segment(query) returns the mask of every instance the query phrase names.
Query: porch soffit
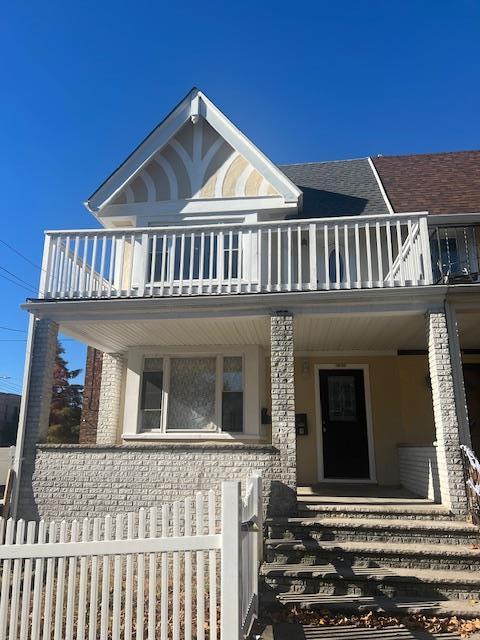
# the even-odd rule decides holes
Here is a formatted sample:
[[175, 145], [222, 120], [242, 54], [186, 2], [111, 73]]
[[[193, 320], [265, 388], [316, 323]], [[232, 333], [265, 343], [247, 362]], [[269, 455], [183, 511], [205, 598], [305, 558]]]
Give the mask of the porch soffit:
[[[132, 321], [108, 320], [62, 322], [60, 328], [62, 332], [83, 342], [110, 352], [123, 351], [132, 346], [159, 346], [260, 345], [266, 349], [270, 348], [270, 334], [269, 317], [257, 317], [168, 319], [148, 319]], [[299, 352], [336, 351], [361, 351], [390, 352], [399, 349], [426, 349], [425, 320], [423, 316], [364, 317], [330, 317], [298, 315], [294, 319], [295, 350]]]
[[[448, 288], [443, 286], [410, 289], [382, 290], [361, 290], [349, 292], [266, 294], [165, 299], [142, 299], [63, 301], [29, 301], [24, 307], [37, 317], [53, 319], [60, 324], [62, 331], [83, 342], [111, 352], [131, 346], [151, 345], [251, 344], [269, 346], [269, 316], [277, 310], [288, 310], [295, 314], [295, 347], [297, 351], [324, 351], [426, 349], [424, 313], [429, 309], [443, 309]], [[462, 348], [478, 348], [479, 309], [476, 314], [459, 312]]]

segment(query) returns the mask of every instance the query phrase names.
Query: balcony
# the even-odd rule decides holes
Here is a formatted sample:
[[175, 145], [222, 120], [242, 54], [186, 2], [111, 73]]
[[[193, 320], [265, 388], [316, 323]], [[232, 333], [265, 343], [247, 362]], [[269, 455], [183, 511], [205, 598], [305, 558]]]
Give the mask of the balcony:
[[478, 253], [474, 227], [428, 229], [426, 213], [281, 221], [252, 224], [217, 224], [197, 226], [46, 232], [42, 275], [39, 296], [44, 299], [95, 299], [151, 297], [205, 296], [302, 291], [344, 290], [419, 286], [440, 282], [450, 282], [461, 276], [467, 281], [478, 281]]

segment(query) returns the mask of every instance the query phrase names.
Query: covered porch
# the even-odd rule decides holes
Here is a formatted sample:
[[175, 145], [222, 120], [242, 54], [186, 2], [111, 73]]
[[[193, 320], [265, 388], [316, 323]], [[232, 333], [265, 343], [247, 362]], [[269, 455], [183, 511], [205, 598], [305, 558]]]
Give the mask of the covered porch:
[[[442, 398], [435, 398], [435, 368], [429, 313], [375, 313], [298, 315], [295, 319], [295, 401], [297, 440], [297, 482], [303, 494], [343, 501], [378, 498], [378, 504], [419, 498], [432, 503], [446, 503], [444, 476], [453, 468], [442, 469], [442, 449], [439, 404], [449, 391], [444, 380], [441, 384]], [[472, 309], [455, 312], [450, 308], [447, 352], [441, 355], [440, 367], [443, 374], [450, 360], [454, 373], [454, 405], [460, 442], [469, 445], [472, 437], [475, 449], [480, 395], [480, 354], [477, 329], [479, 317]], [[461, 487], [461, 477], [456, 484]]]
[[[74, 493], [74, 477], [66, 479], [62, 455], [87, 467], [94, 458], [94, 484], [103, 474], [115, 500], [120, 486], [123, 499], [141, 503], [146, 493], [160, 502], [172, 493], [185, 495], [224, 478], [245, 476], [253, 468], [260, 468], [265, 476], [270, 512], [290, 513], [296, 509], [298, 485], [337, 487], [340, 496], [347, 485], [379, 492], [399, 491], [440, 504], [458, 514], [467, 512], [460, 443], [470, 443], [461, 357], [470, 364], [480, 363], [477, 332], [479, 312], [470, 306], [468, 292], [462, 307], [446, 301], [448, 286], [425, 290], [404, 290], [274, 294], [252, 298], [178, 299], [174, 306], [167, 300], [126, 300], [39, 302], [28, 305], [33, 314], [29, 406], [25, 407], [25, 453], [34, 487], [28, 500], [42, 500], [40, 493], [55, 484]], [[64, 446], [45, 445], [46, 400], [57, 329], [103, 351], [98, 423], [93, 444]], [[89, 510], [90, 485], [81, 497]], [[206, 384], [195, 383], [195, 370]], [[108, 461], [105, 469], [100, 466], [104, 455]], [[61, 468], [59, 478], [48, 477]], [[126, 467], [131, 481], [123, 480]], [[152, 378], [153, 387], [144, 384]]]

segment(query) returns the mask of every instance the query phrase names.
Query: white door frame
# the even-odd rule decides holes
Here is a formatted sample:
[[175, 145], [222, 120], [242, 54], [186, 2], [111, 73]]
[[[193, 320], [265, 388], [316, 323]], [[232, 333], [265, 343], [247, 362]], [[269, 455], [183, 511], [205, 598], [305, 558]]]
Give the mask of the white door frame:
[[[343, 364], [334, 363], [330, 364], [314, 364], [315, 391], [315, 404], [317, 439], [317, 456], [318, 482], [335, 483], [376, 483], [376, 475], [373, 433], [369, 368], [369, 364]], [[324, 473], [323, 446], [322, 413], [320, 394], [319, 374], [320, 370], [336, 370], [359, 370], [363, 371], [365, 402], [365, 408], [367, 428], [367, 435], [369, 466], [369, 470], [370, 474], [369, 478], [356, 479], [354, 478], [335, 478], [333, 479], [325, 478]]]

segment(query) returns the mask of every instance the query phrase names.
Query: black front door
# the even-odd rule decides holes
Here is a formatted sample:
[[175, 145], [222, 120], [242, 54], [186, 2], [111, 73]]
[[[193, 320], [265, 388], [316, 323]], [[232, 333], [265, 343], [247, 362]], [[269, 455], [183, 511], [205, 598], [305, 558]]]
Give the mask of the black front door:
[[365, 398], [364, 375], [362, 370], [352, 369], [319, 370], [321, 413], [321, 422], [323, 446], [324, 479], [369, 479], [370, 475]]

